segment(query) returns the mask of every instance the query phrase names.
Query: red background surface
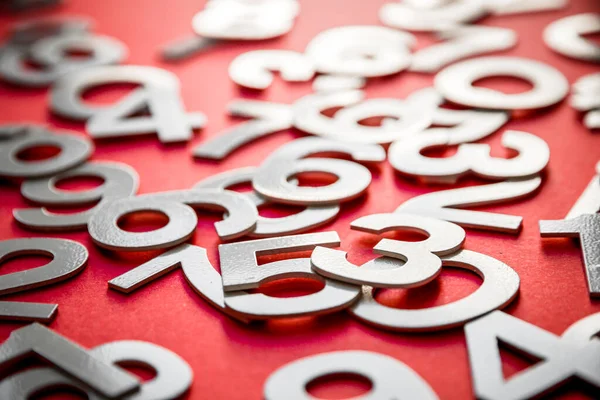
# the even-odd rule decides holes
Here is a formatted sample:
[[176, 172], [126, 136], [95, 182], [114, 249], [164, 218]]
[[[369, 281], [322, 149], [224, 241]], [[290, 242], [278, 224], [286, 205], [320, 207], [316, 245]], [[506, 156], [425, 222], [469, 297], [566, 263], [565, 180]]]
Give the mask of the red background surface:
[[[358, 349], [385, 353], [411, 366], [444, 399], [473, 398], [464, 335], [461, 328], [432, 334], [401, 334], [382, 331], [363, 324], [342, 313], [316, 318], [305, 318], [245, 326], [226, 317], [199, 298], [187, 284], [180, 269], [127, 296], [108, 290], [107, 281], [150, 259], [157, 254], [114, 254], [95, 247], [86, 232], [41, 234], [21, 229], [10, 216], [13, 208], [27, 206], [14, 182], [0, 181], [0, 239], [19, 237], [64, 237], [84, 243], [91, 252], [88, 267], [72, 280], [42, 289], [3, 297], [2, 299], [59, 303], [59, 314], [49, 327], [88, 348], [113, 340], [134, 339], [154, 342], [181, 355], [193, 368], [195, 379], [187, 398], [242, 399], [261, 398], [264, 380], [278, 367], [301, 357], [337, 350]], [[239, 96], [288, 103], [311, 91], [311, 83], [285, 83], [278, 78], [264, 93], [242, 91], [228, 79], [227, 67], [235, 56], [251, 49], [277, 48], [301, 51], [315, 34], [330, 27], [354, 24], [378, 24], [377, 12], [383, 1], [350, 2], [345, 0], [304, 1], [293, 31], [281, 38], [261, 43], [226, 43], [192, 59], [174, 64], [160, 61], [158, 49], [171, 40], [191, 33], [190, 19], [205, 3], [191, 0], [165, 1], [131, 0], [84, 1], [70, 0], [61, 8], [28, 14], [0, 15], [0, 34], [4, 36], [10, 26], [21, 18], [45, 15], [90, 16], [95, 22], [95, 32], [120, 38], [130, 49], [126, 64], [153, 65], [175, 72], [181, 81], [183, 99], [188, 111], [199, 110], [208, 116], [209, 124], [185, 145], [162, 145], [154, 135], [97, 142], [92, 160], [112, 160], [127, 163], [137, 170], [141, 180], [139, 194], [190, 187], [206, 176], [237, 167], [257, 165], [277, 147], [301, 135], [294, 131], [278, 133], [240, 149], [221, 163], [193, 160], [190, 150], [238, 121], [226, 116], [225, 105]], [[552, 157], [539, 193], [528, 199], [483, 209], [525, 216], [522, 232], [517, 236], [468, 230], [466, 248], [488, 254], [512, 266], [522, 278], [520, 296], [505, 310], [511, 314], [557, 334], [582, 317], [600, 311], [600, 303], [588, 297], [578, 242], [567, 239], [540, 240], [537, 222], [541, 219], [562, 219], [589, 182], [600, 155], [600, 136], [583, 127], [580, 116], [564, 101], [557, 106], [510, 121], [504, 128], [522, 130], [541, 136], [550, 146]], [[349, 230], [349, 223], [359, 216], [392, 211], [406, 199], [444, 187], [428, 187], [396, 175], [387, 161], [373, 171], [374, 178], [366, 196], [343, 206], [339, 218], [319, 231], [337, 230], [351, 262], [362, 263], [374, 257], [371, 249], [380, 237]], [[542, 42], [543, 27], [563, 16], [599, 9], [597, 0], [572, 0], [565, 10], [533, 14], [488, 17], [479, 23], [516, 29], [520, 43], [506, 54], [534, 58], [560, 69], [571, 82], [598, 69], [593, 64], [567, 59], [550, 51]], [[400, 307], [416, 308], [442, 304], [464, 297], [475, 290], [480, 281], [474, 274], [447, 269], [437, 281], [417, 289], [382, 292], [380, 301]], [[0, 122], [32, 121], [85, 134], [84, 125], [53, 117], [47, 109], [47, 89], [23, 89], [0, 83]], [[367, 97], [404, 97], [417, 89], [431, 85], [433, 75], [404, 72], [392, 77], [368, 81]], [[207, 248], [213, 265], [218, 268], [217, 246], [219, 242], [211, 224], [220, 217], [203, 213], [193, 243]], [[320, 385], [312, 393], [330, 398], [359, 393], [364, 384]], [[592, 389], [571, 383], [553, 395], [562, 398], [594, 398]], [[22, 258], [4, 263], [0, 273], [9, 273], [45, 263], [43, 258]], [[525, 90], [527, 85], [520, 81], [491, 79], [481, 84], [506, 91]], [[111, 88], [90, 92], [90, 101], [110, 101], [125, 93], [125, 88]], [[492, 155], [500, 156], [509, 154], [500, 146], [501, 131], [484, 140], [493, 145]], [[504, 368], [509, 375], [528, 364], [516, 357], [509, 357]], [[1, 322], [0, 340], [24, 324]], [[432, 42], [428, 35], [418, 35], [420, 47]], [[479, 179], [465, 179], [459, 185], [483, 184]], [[70, 187], [79, 188], [87, 182], [73, 182]], [[272, 209], [261, 213], [280, 212]]]

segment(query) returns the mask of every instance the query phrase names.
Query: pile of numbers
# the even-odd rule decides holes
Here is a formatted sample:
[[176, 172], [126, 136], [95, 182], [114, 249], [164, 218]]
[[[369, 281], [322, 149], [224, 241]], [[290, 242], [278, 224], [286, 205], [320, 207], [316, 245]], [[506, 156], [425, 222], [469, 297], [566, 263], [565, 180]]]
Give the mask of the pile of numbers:
[[[518, 235], [523, 217], [474, 210], [470, 207], [507, 202], [536, 194], [551, 156], [548, 144], [534, 133], [504, 129], [514, 113], [548, 108], [567, 98], [590, 132], [600, 127], [600, 72], [581, 77], [572, 87], [557, 68], [532, 59], [491, 54], [515, 46], [519, 36], [510, 29], [477, 25], [487, 15], [529, 13], [564, 8], [567, 0], [405, 0], [386, 4], [378, 12], [382, 25], [341, 26], [318, 33], [302, 52], [286, 50], [253, 50], [237, 56], [228, 67], [231, 80], [241, 87], [268, 92], [276, 71], [286, 83], [313, 81], [313, 92], [289, 104], [237, 99], [226, 106], [230, 115], [250, 118], [194, 148], [190, 157], [222, 161], [256, 139], [292, 128], [307, 134], [276, 149], [258, 166], [224, 171], [185, 189], [137, 195], [139, 180], [136, 170], [123, 163], [89, 160], [94, 152], [93, 140], [41, 125], [22, 123], [0, 125], [0, 177], [20, 182], [21, 196], [38, 206], [13, 210], [13, 218], [25, 229], [38, 232], [87, 231], [95, 245], [110, 252], [165, 251], [154, 258], [107, 282], [110, 289], [135, 296], [135, 291], [180, 266], [192, 290], [217, 309], [240, 323], [342, 312], [379, 329], [401, 333], [464, 329], [475, 397], [485, 399], [525, 399], [548, 392], [575, 376], [600, 390], [600, 312], [575, 322], [560, 337], [501, 311], [517, 297], [521, 279], [512, 267], [478, 249], [465, 249], [466, 228]], [[161, 68], [124, 64], [128, 49], [119, 39], [94, 33], [91, 20], [72, 18], [27, 20], [15, 26], [0, 48], [0, 79], [16, 86], [49, 88], [48, 107], [55, 116], [83, 122], [90, 138], [113, 138], [152, 133], [163, 143], [188, 141], [207, 123], [205, 114], [185, 109], [177, 76]], [[47, 328], [57, 313], [58, 304], [1, 301], [0, 320], [31, 323], [14, 331], [0, 347], [0, 366], [6, 369], [29, 354], [40, 356], [55, 366], [18, 371], [0, 381], [0, 399], [24, 399], [49, 387], [76, 387], [92, 399], [174, 399], [184, 394], [192, 384], [193, 372], [183, 357], [153, 343], [121, 340], [86, 349]], [[438, 399], [428, 383], [405, 364], [384, 354], [350, 350], [313, 355], [279, 367], [264, 384], [265, 400], [308, 399], [307, 384], [321, 376], [341, 372], [363, 375], [373, 383], [369, 399]], [[336, 231], [308, 233], [338, 217], [341, 204], [365, 195], [373, 177], [368, 167], [388, 160], [396, 172], [430, 184], [450, 185], [471, 174], [490, 182], [482, 185], [438, 191], [410, 198], [391, 213], [364, 215], [350, 223], [351, 229], [378, 235], [390, 231], [412, 231], [427, 235], [427, 239], [414, 242], [383, 238], [372, 249], [379, 257], [359, 266], [348, 261]], [[259, 41], [279, 37], [292, 29], [301, 5], [295, 0], [211, 0], [192, 18], [193, 36], [176, 40], [159, 50], [165, 60], [189, 59], [231, 40]], [[25, 291], [75, 278], [86, 266], [89, 251], [78, 242], [56, 238], [26, 238], [0, 241], [0, 262], [16, 256], [43, 254], [53, 257], [47, 265], [0, 276], [0, 295]], [[590, 297], [600, 297], [600, 160], [595, 171], [583, 171], [591, 181], [563, 220], [539, 220], [540, 237], [579, 237]], [[448, 304], [422, 309], [396, 309], [376, 302], [373, 291], [382, 288], [415, 288], [435, 280], [444, 266], [474, 271], [484, 282], [473, 294]], [[544, 44], [561, 55], [589, 63], [600, 63], [600, 47], [583, 35], [600, 32], [600, 13], [570, 15], [549, 24], [543, 33]], [[433, 86], [413, 92], [406, 98], [369, 98], [360, 90], [373, 78], [397, 74], [405, 70], [435, 75]], [[208, 259], [206, 249], [187, 243], [198, 227], [197, 209], [222, 211], [223, 219], [213, 225], [219, 238], [220, 275]], [[278, 298], [252, 291], [263, 283], [284, 278], [308, 278], [322, 280], [324, 288], [306, 296]], [[511, 379], [504, 380], [497, 340], [544, 360]], [[118, 83], [140, 85], [113, 105], [91, 105], [81, 99], [87, 89]], [[167, 215], [168, 224], [150, 232], [128, 232], [117, 224], [124, 216], [147, 210]], [[472, 85], [475, 81], [496, 75], [526, 79], [534, 88], [523, 93], [509, 94]], [[57, 182], [71, 177], [102, 178], [103, 185], [86, 191], [70, 192], [56, 188]], [[157, 370], [156, 378], [144, 383], [115, 364], [124, 361], [142, 362]], [[501, 129], [503, 146], [519, 153], [513, 158], [491, 157], [489, 145], [476, 142]], [[304, 210], [284, 217], [269, 218], [259, 215], [258, 207], [267, 204], [296, 205]], [[306, 172], [332, 174], [338, 179], [324, 186], [301, 186], [295, 176]], [[58, 146], [60, 153], [40, 161], [22, 161], [18, 154], [39, 146]], [[293, 258], [258, 265], [257, 256], [312, 250], [310, 258]], [[20, 10], [53, 5], [59, 1], [9, 0], [8, 9]], [[415, 51], [414, 31], [435, 34], [441, 42]], [[95, 204], [94, 208], [74, 213], [52, 213], [43, 206]], [[455, 155], [439, 158], [422, 155], [427, 148], [459, 146]], [[385, 115], [379, 126], [361, 125], [359, 121]], [[250, 182], [254, 191], [241, 193], [227, 189]], [[70, 50], [90, 53], [83, 59], [66, 56]], [[321, 112], [330, 108], [340, 108], [331, 118]], [[447, 100], [463, 109], [442, 107]], [[344, 159], [329, 157], [326, 153], [344, 154]], [[27, 61], [40, 66], [36, 69], [26, 68]]]

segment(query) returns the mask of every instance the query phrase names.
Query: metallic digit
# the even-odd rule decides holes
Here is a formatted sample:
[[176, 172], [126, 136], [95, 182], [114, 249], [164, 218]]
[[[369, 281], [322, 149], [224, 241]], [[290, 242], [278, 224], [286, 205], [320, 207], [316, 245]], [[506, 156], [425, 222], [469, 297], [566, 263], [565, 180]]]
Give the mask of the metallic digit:
[[[85, 268], [88, 258], [88, 250], [78, 242], [64, 239], [42, 238], [30, 238], [28, 239], [15, 239], [0, 241], [0, 263], [15, 257], [31, 255], [46, 255], [52, 257], [52, 261], [40, 267], [8, 274], [0, 275], [0, 295], [20, 292], [60, 282], [70, 278], [81, 272]], [[49, 322], [55, 317], [58, 304], [31, 303], [0, 301], [0, 320], [15, 320]]]
[[501, 203], [526, 197], [538, 189], [541, 183], [541, 178], [537, 176], [532, 178], [522, 179], [512, 179], [500, 183], [446, 190], [425, 194], [408, 199], [394, 211], [427, 216], [448, 221], [469, 228], [482, 229], [515, 234], [519, 232], [523, 217], [478, 211], [464, 210], [459, 208]]
[[[188, 390], [192, 383], [193, 373], [189, 365], [175, 353], [155, 344], [141, 341], [115, 341], [97, 347], [88, 351], [92, 356], [108, 364], [122, 363], [147, 365], [157, 371], [156, 378], [142, 384], [139, 392], [124, 397], [123, 400], [165, 400], [178, 398]], [[35, 394], [47, 388], [64, 387], [76, 388], [85, 392], [89, 400], [102, 400], [103, 398], [80, 383], [51, 368], [39, 368], [28, 370], [12, 376], [0, 383], [0, 395], [5, 395], [12, 400], [26, 400]]]
[[[215, 223], [215, 228], [221, 240], [227, 240], [243, 236], [255, 228], [258, 213], [253, 203], [242, 195], [231, 191], [206, 189], [202, 190], [195, 190], [189, 189], [147, 194], [113, 201], [97, 211], [88, 222], [88, 230], [92, 239], [97, 245], [111, 250], [132, 251], [137, 251], [172, 247], [188, 240], [196, 229], [197, 223], [197, 217], [192, 207], [200, 207], [211, 210], [216, 208], [228, 212], [226, 220]], [[117, 224], [119, 219], [128, 214], [141, 211], [154, 211], [166, 214], [169, 220], [166, 226], [150, 232], [128, 232], [121, 229]]]
[[265, 383], [264, 390], [264, 400], [280, 400], [284, 399], [305, 400], [315, 399], [306, 390], [306, 386], [311, 382], [320, 377], [338, 373], [352, 373], [366, 377], [372, 382], [372, 388], [370, 392], [360, 398], [364, 400], [391, 399], [401, 400], [406, 399], [435, 400], [439, 398], [428, 384], [416, 373], [410, 368], [401, 362], [391, 357], [373, 352], [354, 350], [347, 350], [320, 354], [298, 359], [281, 367], [271, 374]]
[[452, 303], [434, 307], [416, 310], [410, 309], [397, 309], [385, 306], [377, 302], [373, 296], [373, 287], [363, 286], [361, 300], [349, 309], [349, 312], [363, 322], [374, 325], [382, 329], [398, 331], [434, 331], [447, 329], [461, 325], [468, 321], [495, 310], [507, 306], [518, 294], [520, 282], [519, 276], [512, 268], [496, 259], [483, 254], [467, 250], [463, 250], [455, 254], [442, 258], [443, 266], [461, 268], [475, 272], [482, 277], [483, 283], [477, 290], [468, 296]]
[[[0, 149], [0, 177], [15, 178], [35, 178], [52, 175], [69, 169], [82, 163], [91, 156], [93, 149], [93, 144], [85, 138], [67, 133], [56, 134], [43, 127], [26, 125], [0, 127]], [[51, 158], [35, 161], [22, 161], [17, 157], [19, 153], [27, 149], [34, 148], [40, 146], [52, 146], [60, 148], [60, 152]]]
[[[156, 132], [160, 140], [165, 143], [185, 141], [190, 140], [192, 136], [192, 129], [202, 128], [206, 122], [205, 115], [196, 112], [185, 114], [184, 107], [177, 92], [169, 90], [155, 90], [139, 89], [133, 91], [130, 95], [106, 111], [102, 111], [90, 118], [86, 125], [86, 129], [92, 137], [99, 138], [117, 137], [144, 134], [152, 132]], [[126, 116], [134, 114], [146, 108], [150, 109], [152, 117], [145, 117], [125, 118]]]
[[[264, 217], [258, 214], [256, 226], [253, 232], [247, 235], [251, 237], [260, 238], [277, 236], [300, 233], [314, 228], [329, 222], [337, 216], [340, 210], [339, 205], [326, 205], [324, 206], [310, 206], [296, 214], [284, 217], [276, 218]], [[253, 167], [245, 167], [213, 175], [194, 186], [195, 189], [225, 189], [237, 184], [251, 182], [256, 172], [257, 168]], [[257, 207], [271, 203], [267, 199], [253, 191], [245, 194]]]
[[[534, 398], [551, 390], [573, 377], [578, 377], [600, 389], [600, 376], [598, 372], [598, 360], [600, 356], [600, 341], [589, 337], [572, 340], [567, 332], [562, 338], [527, 322], [499, 311], [496, 311], [465, 326], [465, 332], [475, 396], [484, 399], [517, 399]], [[498, 346], [499, 340], [522, 353], [530, 354], [543, 360], [508, 380], [505, 380]]]
[[125, 371], [102, 361], [92, 355], [85, 349], [41, 325], [35, 323], [13, 331], [8, 338], [0, 347], [0, 367], [6, 368], [25, 357], [35, 354], [43, 358], [71, 376], [88, 385], [110, 399], [118, 399], [139, 389], [140, 384], [136, 378]]
[[407, 68], [411, 61], [409, 48], [415, 44], [416, 40], [414, 36], [408, 33], [396, 31], [390, 28], [378, 26], [356, 25], [331, 28], [316, 35], [310, 42], [305, 50], [305, 54], [313, 60], [319, 73], [367, 77], [385, 76], [397, 73]]
[[[138, 188], [139, 180], [137, 172], [126, 164], [111, 162], [89, 162], [83, 165], [51, 177], [25, 181], [21, 186], [21, 194], [30, 201], [44, 205], [80, 205], [98, 201], [96, 206], [86, 211], [69, 214], [60, 214], [49, 212], [45, 207], [39, 208], [17, 209], [13, 210], [13, 216], [21, 224], [30, 229], [39, 230], [60, 230], [85, 229], [89, 220], [94, 213], [107, 203], [117, 199], [134, 195]], [[74, 192], [61, 190], [56, 188], [56, 183], [64, 179], [75, 177], [88, 177], [93, 176], [102, 178], [105, 182], [100, 186], [91, 190]]]
[[259, 138], [281, 131], [292, 128], [293, 120], [293, 115], [291, 106], [282, 104], [267, 102], [247, 100], [236, 100], [228, 104], [227, 110], [230, 115], [235, 116], [253, 118], [253, 120], [239, 124], [220, 133], [215, 137], [207, 142], [200, 145], [193, 150], [193, 156], [203, 158], [218, 160], [222, 160], [240, 147]]
[[[283, 146], [273, 153], [261, 164], [253, 181], [254, 190], [265, 197], [276, 202], [289, 204], [316, 205], [336, 204], [356, 198], [366, 191], [371, 180], [371, 173], [367, 168], [356, 163], [345, 160], [321, 158], [314, 158], [302, 159], [312, 154], [327, 152], [337, 152], [349, 154], [355, 161], [372, 162], [377, 162], [385, 160], [385, 151], [381, 146], [372, 144], [362, 144], [346, 143], [318, 138], [301, 138]], [[337, 176], [337, 181], [327, 186], [315, 187], [302, 187], [289, 182], [289, 178], [304, 172], [325, 172]]]
[[[132, 251], [139, 251], [172, 247], [184, 242], [190, 238], [195, 230], [197, 225], [196, 215], [193, 209], [179, 202], [160, 201], [135, 198], [117, 200], [108, 204], [96, 212], [88, 222], [88, 231], [94, 243], [101, 247], [111, 250]], [[169, 220], [167, 226], [148, 232], [135, 233], [123, 231], [117, 224], [120, 218], [128, 214], [142, 211], [151, 211], [165, 214]]]
[[517, 35], [513, 30], [502, 28], [478, 26], [451, 26], [441, 29], [437, 32], [437, 36], [441, 39], [446, 40], [446, 42], [430, 46], [416, 52], [413, 56], [409, 70], [419, 72], [433, 73], [439, 71], [442, 67], [462, 59], [469, 57], [492, 52], [504, 50], [514, 47], [517, 42]]
[[360, 294], [360, 288], [356, 286], [347, 284], [333, 280], [324, 279], [319, 275], [312, 272], [309, 258], [301, 258], [278, 261], [277, 269], [281, 272], [277, 278], [296, 276], [309, 277], [323, 281], [326, 285], [321, 291], [312, 294], [298, 297], [278, 298], [265, 295], [261, 293], [248, 293], [243, 291], [225, 292], [225, 304], [234, 311], [249, 319], [262, 320], [266, 319], [321, 315], [343, 310], [355, 303]]
[[[180, 97], [178, 78], [171, 72], [154, 67], [126, 65], [128, 66], [108, 66], [96, 67], [76, 72], [57, 80], [51, 90], [50, 105], [53, 112], [64, 117], [77, 120], [88, 120], [86, 129], [92, 137], [101, 138], [134, 135], [156, 132], [162, 142], [186, 141], [192, 137], [192, 129], [203, 127], [206, 119], [202, 113], [186, 113]], [[84, 92], [91, 87], [113, 83], [137, 83], [144, 87], [136, 89], [117, 103], [109, 106], [88, 105], [84, 104], [81, 97]], [[146, 108], [150, 110], [151, 116], [127, 117]]]
[[[434, 86], [445, 98], [453, 102], [471, 107], [500, 110], [527, 110], [548, 107], [562, 100], [567, 94], [569, 90], [569, 83], [562, 73], [555, 68], [541, 62], [524, 58], [503, 56], [477, 57], [476, 58], [460, 62], [447, 67], [437, 74], [434, 80]], [[476, 80], [491, 76], [512, 76], [524, 79], [530, 82], [534, 87], [526, 93], [508, 94], [486, 88], [479, 88], [472, 85]]]
[[557, 220], [543, 220], [539, 221], [540, 231], [542, 237], [577, 237], [580, 239], [587, 282], [589, 292], [591, 297], [600, 297], [600, 247], [598, 243], [600, 239], [600, 214], [583, 214], [573, 219]]
[[510, 159], [490, 157], [491, 146], [484, 144], [460, 144], [457, 153], [451, 157], [441, 158], [435, 158], [423, 156], [422, 151], [428, 148], [447, 145], [449, 141], [449, 133], [444, 133], [421, 135], [395, 142], [389, 148], [389, 160], [395, 170], [403, 174], [417, 176], [429, 182], [454, 183], [460, 178], [470, 173], [488, 179], [522, 178], [537, 174], [543, 170], [549, 162], [550, 150], [546, 142], [542, 139], [530, 133], [510, 130], [504, 133], [502, 137], [503, 146], [518, 151], [518, 156]]
[[[300, 251], [313, 249], [316, 245], [339, 245], [339, 238], [336, 232], [326, 232], [322, 233], [309, 234], [257, 240], [219, 246], [225, 303], [228, 307], [250, 319], [264, 319], [324, 314], [346, 309], [358, 298], [359, 292], [358, 287], [322, 278], [311, 270], [310, 259], [306, 258], [282, 260], [258, 266], [256, 258], [257, 254], [277, 254], [288, 251]], [[260, 293], [247, 293], [242, 289], [257, 288], [263, 282], [290, 277], [306, 277], [322, 280], [326, 286], [317, 293], [299, 297], [281, 298], [270, 297]]]
[[256, 50], [240, 54], [232, 61], [229, 67], [229, 77], [237, 84], [249, 88], [261, 90], [268, 88], [272, 83], [273, 79], [273, 75], [271, 71], [279, 71], [283, 80], [290, 82], [304, 82], [309, 80], [315, 75], [315, 69], [312, 60], [303, 54], [298, 52], [286, 50]]
[[441, 271], [442, 263], [440, 256], [454, 253], [460, 249], [465, 239], [465, 231], [457, 225], [436, 219], [408, 214], [395, 213], [397, 214], [374, 214], [362, 217], [352, 222], [351, 229], [377, 234], [392, 230], [406, 230], [427, 234], [428, 238], [419, 242], [406, 242], [397, 240], [383, 239], [374, 247], [374, 252], [385, 256], [404, 261], [397, 263], [397, 268], [377, 268], [371, 264], [359, 268], [345, 259], [346, 253], [342, 251], [318, 247], [312, 252], [311, 261], [313, 268], [316, 272], [329, 278], [360, 285], [367, 285], [380, 288], [407, 288], [420, 286], [429, 282], [436, 278]]
[[592, 12], [588, 13], [578, 14], [562, 18], [549, 24], [544, 31], [543, 37], [546, 44], [553, 50], [567, 57], [598, 63], [600, 62], [600, 46], [589, 40], [583, 37], [583, 35], [596, 33], [600, 32], [600, 14]]

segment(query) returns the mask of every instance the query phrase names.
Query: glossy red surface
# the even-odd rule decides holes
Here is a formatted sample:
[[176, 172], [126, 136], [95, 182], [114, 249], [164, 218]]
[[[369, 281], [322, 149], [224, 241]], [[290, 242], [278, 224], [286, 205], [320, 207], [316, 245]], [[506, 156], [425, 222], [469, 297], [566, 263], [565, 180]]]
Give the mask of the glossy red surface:
[[[151, 258], [154, 254], [114, 254], [95, 247], [86, 232], [43, 234], [25, 231], [12, 220], [11, 209], [28, 205], [19, 194], [18, 184], [0, 181], [0, 239], [35, 236], [65, 237], [79, 241], [90, 249], [88, 269], [73, 279], [47, 288], [6, 296], [2, 299], [59, 303], [59, 314], [49, 327], [88, 348], [113, 340], [134, 339], [153, 342], [179, 353], [192, 366], [195, 377], [188, 399], [261, 399], [263, 383], [272, 371], [297, 358], [335, 350], [356, 349], [382, 352], [406, 363], [424, 378], [443, 400], [473, 398], [464, 335], [460, 328], [433, 334], [396, 334], [369, 327], [342, 313], [319, 318], [307, 318], [245, 326], [228, 318], [196, 296], [178, 269], [128, 296], [108, 290], [107, 281]], [[207, 176], [236, 167], [258, 165], [272, 150], [302, 134], [292, 131], [278, 133], [243, 148], [220, 163], [191, 159], [191, 149], [239, 121], [225, 115], [226, 102], [241, 97], [288, 103], [311, 91], [310, 83], [286, 83], [279, 79], [263, 93], [242, 91], [228, 79], [227, 68], [233, 58], [244, 51], [267, 48], [302, 50], [314, 35], [327, 28], [352, 24], [378, 24], [377, 12], [383, 1], [354, 1], [339, 0], [303, 1], [294, 29], [284, 37], [262, 43], [225, 43], [189, 60], [173, 64], [162, 62], [157, 55], [160, 47], [171, 40], [191, 33], [190, 20], [204, 2], [192, 1], [106, 0], [102, 1], [66, 0], [64, 7], [26, 15], [0, 15], [0, 35], [5, 35], [11, 25], [23, 17], [54, 15], [87, 15], [95, 21], [95, 32], [117, 37], [129, 47], [128, 64], [154, 65], [176, 73], [180, 80], [186, 109], [206, 113], [209, 124], [185, 145], [162, 145], [154, 135], [97, 142], [92, 160], [111, 160], [125, 162], [137, 170], [141, 178], [140, 193], [187, 188]], [[540, 239], [537, 220], [563, 218], [593, 176], [595, 163], [600, 159], [600, 136], [586, 129], [566, 100], [554, 107], [511, 120], [504, 128], [531, 132], [543, 138], [551, 148], [551, 160], [539, 193], [528, 199], [482, 209], [525, 216], [522, 232], [517, 236], [468, 230], [466, 248], [488, 254], [510, 265], [521, 275], [521, 295], [505, 310], [511, 314], [557, 334], [582, 317], [600, 311], [600, 302], [588, 297], [578, 242], [567, 239]], [[396, 175], [388, 162], [373, 169], [374, 180], [366, 196], [343, 206], [340, 217], [319, 230], [337, 230], [351, 262], [362, 263], [374, 257], [371, 249], [379, 237], [349, 230], [349, 223], [359, 216], [393, 211], [403, 200], [444, 187], [428, 187]], [[485, 18], [481, 24], [511, 28], [519, 32], [519, 45], [505, 54], [532, 58], [550, 64], [563, 72], [571, 84], [582, 75], [597, 71], [598, 66], [565, 58], [549, 50], [542, 42], [543, 27], [563, 16], [599, 9], [597, 0], [571, 0], [566, 10]], [[414, 290], [382, 292], [379, 301], [399, 307], [416, 308], [447, 303], [472, 293], [481, 281], [474, 275], [449, 269], [435, 282]], [[51, 116], [47, 107], [48, 91], [24, 89], [0, 83], [0, 122], [33, 121], [85, 135], [84, 125]], [[404, 97], [417, 89], [431, 85], [433, 75], [404, 72], [394, 76], [370, 81], [366, 90], [369, 97]], [[219, 241], [211, 225], [220, 216], [204, 213], [192, 243], [206, 247], [211, 261], [218, 268], [217, 245]], [[336, 385], [315, 385], [313, 394], [324, 396], [356, 395], [369, 388], [363, 381], [349, 386], [338, 380]], [[593, 398], [589, 389], [572, 382], [554, 394], [562, 398]], [[23, 258], [2, 264], [2, 274], [42, 264], [43, 259]], [[480, 84], [506, 91], [518, 91], [528, 88], [520, 81], [492, 79]], [[127, 90], [122, 87], [92, 91], [89, 101], [111, 101]], [[505, 373], [510, 374], [526, 366], [517, 356], [506, 357]], [[500, 146], [500, 131], [483, 141], [492, 144], [494, 156], [508, 155]], [[1, 322], [0, 341], [24, 324]], [[460, 185], [485, 184], [480, 179], [466, 179]], [[429, 36], [419, 34], [420, 47], [431, 42]], [[160, 221], [150, 221], [148, 226], [160, 226]]]

